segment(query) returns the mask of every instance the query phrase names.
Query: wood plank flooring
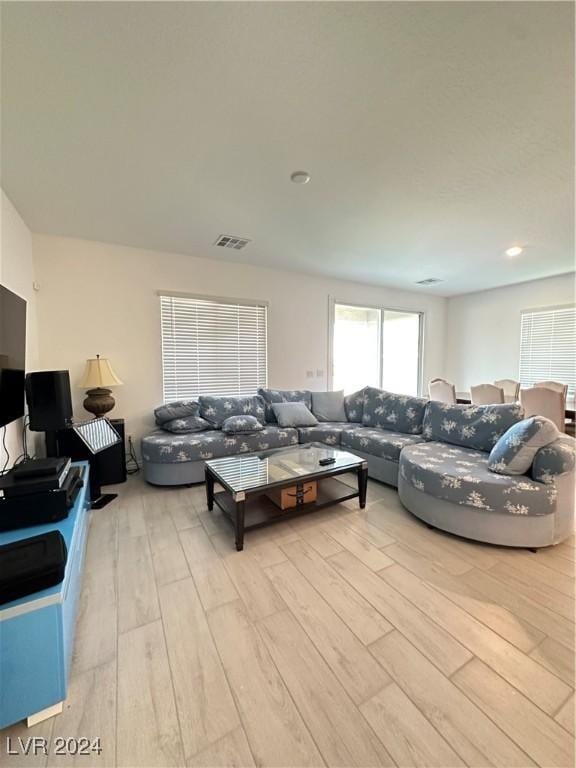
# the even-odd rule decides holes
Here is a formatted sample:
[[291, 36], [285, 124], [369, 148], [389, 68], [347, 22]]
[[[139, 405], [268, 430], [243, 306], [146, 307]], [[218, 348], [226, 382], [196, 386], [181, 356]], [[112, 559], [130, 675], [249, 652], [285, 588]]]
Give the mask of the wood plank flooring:
[[[62, 714], [27, 730], [21, 723], [0, 732], [0, 766], [154, 766], [227, 767], [374, 766], [442, 768], [499, 766], [565, 768], [574, 765], [574, 573], [576, 562], [574, 537], [557, 548], [531, 553], [466, 542], [427, 528], [403, 509], [394, 490], [370, 480], [367, 509], [360, 511], [355, 502], [247, 534], [244, 553], [234, 551], [232, 528], [218, 515], [206, 511], [204, 488], [157, 489], [131, 477], [114, 503], [92, 514], [69, 694]], [[79, 757], [8, 755], [7, 743], [32, 737], [101, 737], [102, 754]]]

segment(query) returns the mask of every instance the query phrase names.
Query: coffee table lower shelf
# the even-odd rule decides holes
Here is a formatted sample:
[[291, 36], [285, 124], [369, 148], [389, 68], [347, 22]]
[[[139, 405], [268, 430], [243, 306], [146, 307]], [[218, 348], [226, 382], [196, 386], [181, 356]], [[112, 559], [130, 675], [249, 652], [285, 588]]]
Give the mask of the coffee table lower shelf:
[[[359, 490], [333, 477], [318, 479], [317, 497], [314, 502], [299, 505], [283, 511], [261, 490], [254, 494], [247, 494], [244, 503], [244, 520], [243, 531], [254, 530], [274, 523], [303, 515], [341, 502], [359, 497]], [[214, 494], [214, 502], [222, 511], [228, 520], [236, 526], [238, 511], [238, 504], [229, 491], [219, 491]]]

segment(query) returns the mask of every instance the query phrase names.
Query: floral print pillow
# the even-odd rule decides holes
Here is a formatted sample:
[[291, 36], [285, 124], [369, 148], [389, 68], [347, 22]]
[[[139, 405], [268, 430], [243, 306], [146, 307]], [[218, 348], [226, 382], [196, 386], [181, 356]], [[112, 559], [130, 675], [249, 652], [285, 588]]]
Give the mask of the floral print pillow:
[[344, 397], [344, 402], [347, 419], [349, 422], [362, 424], [364, 409], [365, 388]]
[[557, 440], [548, 445], [537, 452], [532, 465], [531, 474], [534, 480], [547, 484], [553, 484], [557, 476], [574, 471], [576, 463], [576, 440], [568, 435], [560, 435]]
[[450, 405], [435, 401], [428, 401], [423, 424], [423, 435], [427, 440], [444, 442], [486, 452], [490, 452], [502, 435], [512, 426], [523, 419], [523, 407], [517, 403], [476, 406], [470, 405]]
[[392, 393], [372, 387], [366, 387], [364, 399], [362, 422], [364, 426], [374, 427], [409, 434], [421, 434], [423, 418], [427, 402], [425, 399], [399, 394]]
[[230, 417], [238, 415], [243, 416], [253, 415], [258, 420], [263, 422], [265, 413], [264, 402], [260, 396], [257, 395], [253, 396], [241, 396], [225, 397], [203, 396], [199, 397], [200, 411], [200, 415], [209, 422], [216, 428], [221, 428], [225, 420]]
[[263, 430], [263, 426], [255, 416], [249, 415], [229, 416], [223, 423], [222, 427], [222, 431], [228, 434], [251, 434]]
[[528, 471], [538, 450], [545, 447], [556, 440], [559, 434], [558, 429], [552, 421], [540, 416], [533, 416], [519, 422], [508, 429], [499, 439], [490, 453], [488, 464], [488, 468], [495, 473], [507, 475], [522, 475]]
[[176, 418], [163, 423], [161, 429], [165, 431], [177, 434], [185, 434], [198, 432], [210, 429], [212, 429], [212, 425], [207, 421], [199, 416], [186, 416], [182, 418]]

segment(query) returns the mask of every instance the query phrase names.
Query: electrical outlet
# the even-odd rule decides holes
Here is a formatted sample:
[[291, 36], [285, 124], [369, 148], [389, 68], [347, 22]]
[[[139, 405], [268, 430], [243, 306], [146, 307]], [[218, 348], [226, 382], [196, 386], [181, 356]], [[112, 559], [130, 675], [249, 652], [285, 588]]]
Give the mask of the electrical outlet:
[[313, 370], [307, 370], [306, 373], [306, 378], [309, 379], [313, 378], [314, 377], [314, 373]]
[[323, 378], [324, 376], [324, 370], [320, 369], [317, 369], [316, 372], [316, 377], [319, 378]]

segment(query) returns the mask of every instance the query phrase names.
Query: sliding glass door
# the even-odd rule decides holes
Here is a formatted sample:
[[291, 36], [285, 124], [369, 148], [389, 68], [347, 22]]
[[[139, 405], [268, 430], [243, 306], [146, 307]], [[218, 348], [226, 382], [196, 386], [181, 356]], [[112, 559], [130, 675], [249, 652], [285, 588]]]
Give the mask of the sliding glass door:
[[332, 385], [335, 390], [343, 389], [347, 394], [368, 385], [382, 388], [390, 391], [417, 396], [420, 388], [422, 313], [395, 310], [377, 307], [366, 307], [334, 302], [332, 310]]

